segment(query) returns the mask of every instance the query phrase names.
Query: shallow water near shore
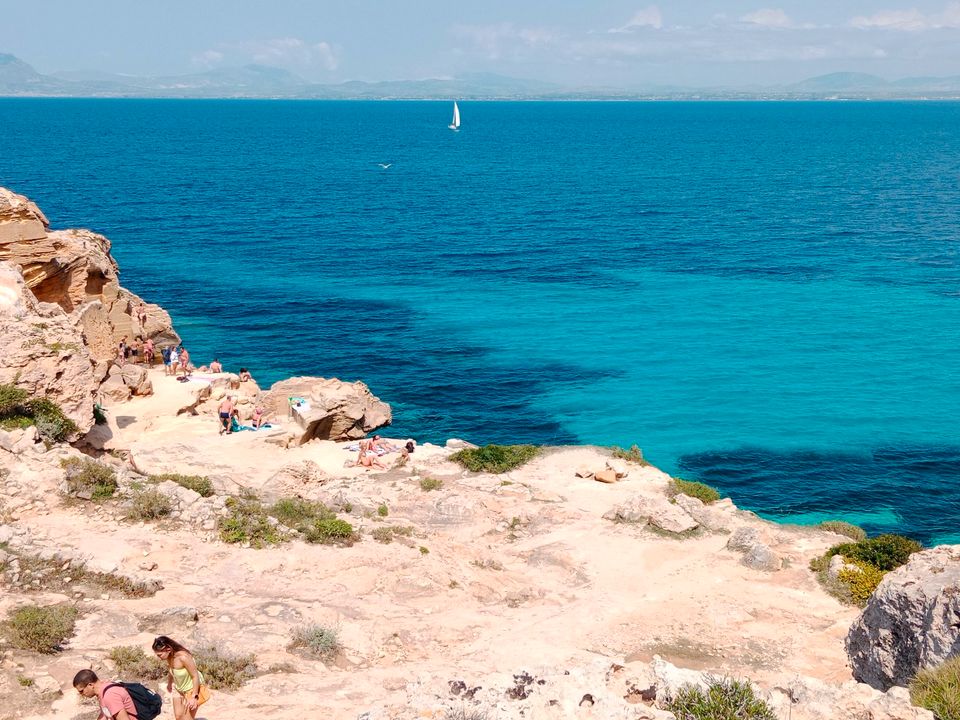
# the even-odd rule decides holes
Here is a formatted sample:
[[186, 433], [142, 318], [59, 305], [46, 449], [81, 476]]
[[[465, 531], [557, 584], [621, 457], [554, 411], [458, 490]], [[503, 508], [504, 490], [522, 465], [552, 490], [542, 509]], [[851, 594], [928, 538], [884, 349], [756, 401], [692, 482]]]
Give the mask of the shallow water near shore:
[[463, 132], [447, 131], [449, 103], [285, 102], [0, 99], [0, 183], [35, 200], [56, 227], [89, 227], [110, 237], [126, 287], [167, 308], [197, 361], [219, 357], [229, 369], [247, 365], [263, 386], [295, 373], [362, 379], [395, 409], [395, 434], [435, 442], [457, 435], [477, 442], [639, 444], [653, 464], [717, 486], [741, 505], [773, 518], [803, 523], [842, 517], [874, 531], [899, 531], [929, 542], [960, 541], [960, 371], [960, 103], [461, 103]]

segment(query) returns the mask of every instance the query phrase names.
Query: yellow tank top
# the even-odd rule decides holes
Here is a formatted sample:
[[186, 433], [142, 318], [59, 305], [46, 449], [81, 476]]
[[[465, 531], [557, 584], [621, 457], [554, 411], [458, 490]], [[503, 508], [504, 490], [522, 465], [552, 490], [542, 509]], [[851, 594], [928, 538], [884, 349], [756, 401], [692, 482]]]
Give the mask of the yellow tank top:
[[[188, 669], [184, 668], [170, 668], [174, 679], [174, 686], [177, 691], [183, 694], [189, 694], [193, 689], [193, 681]], [[203, 676], [198, 669], [198, 676], [201, 684], [205, 683]]]

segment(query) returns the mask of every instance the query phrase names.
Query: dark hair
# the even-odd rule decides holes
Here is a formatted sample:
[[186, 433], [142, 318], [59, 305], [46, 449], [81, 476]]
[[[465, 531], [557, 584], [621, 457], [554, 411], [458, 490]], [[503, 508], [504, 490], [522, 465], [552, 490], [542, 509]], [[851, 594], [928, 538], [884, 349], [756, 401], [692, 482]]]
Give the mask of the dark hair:
[[244, 372], [248, 372], [247, 368], [243, 367], [241, 367], [239, 371], [239, 372], [244, 373]]
[[182, 651], [189, 653], [189, 650], [182, 645], [168, 637], [163, 635], [156, 637], [152, 644], [152, 649], [154, 652], [164, 650], [172, 650], [174, 653]]
[[89, 669], [84, 669], [77, 672], [73, 680], [73, 688], [79, 688], [86, 687], [89, 683], [94, 683], [98, 681], [98, 677], [95, 672]]
[[406, 449], [408, 453], [410, 453], [414, 452], [414, 449], [415, 445], [414, 441], [410, 440], [405, 445], [405, 449]]

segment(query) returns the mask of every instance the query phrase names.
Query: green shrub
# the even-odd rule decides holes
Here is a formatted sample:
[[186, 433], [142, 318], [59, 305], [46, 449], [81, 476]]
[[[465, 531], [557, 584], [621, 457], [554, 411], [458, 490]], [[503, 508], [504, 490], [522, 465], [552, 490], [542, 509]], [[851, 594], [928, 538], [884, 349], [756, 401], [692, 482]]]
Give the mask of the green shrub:
[[920, 670], [910, 683], [910, 694], [913, 704], [927, 709], [933, 712], [937, 720], [960, 720], [960, 656], [955, 656], [933, 668]]
[[5, 627], [7, 639], [15, 648], [50, 654], [60, 651], [65, 640], [73, 634], [76, 620], [80, 612], [72, 605], [62, 605], [44, 606], [28, 605], [16, 609], [11, 612]]
[[211, 481], [206, 476], [186, 475], [167, 473], [163, 474], [149, 475], [149, 481], [155, 483], [159, 483], [167, 481], [172, 481], [186, 488], [198, 493], [202, 497], [211, 497], [214, 493], [214, 489]]
[[352, 545], [359, 537], [349, 522], [336, 518], [321, 518], [314, 521], [314, 523], [303, 531], [304, 539], [310, 543], [323, 544]]
[[483, 447], [460, 450], [449, 458], [474, 472], [485, 472], [499, 474], [518, 468], [539, 454], [540, 448], [530, 445], [498, 445], [490, 444]]
[[219, 519], [218, 523], [220, 536], [223, 541], [229, 543], [249, 543], [252, 547], [259, 548], [279, 543], [286, 539], [280, 530], [275, 527], [263, 506], [255, 497], [249, 496], [242, 497], [231, 497], [227, 499], [226, 506], [230, 514]]
[[833, 547], [828, 550], [826, 556], [831, 557], [838, 554], [850, 560], [860, 560], [884, 571], [890, 571], [905, 564], [913, 553], [922, 550], [922, 545], [916, 541], [899, 535], [891, 534], [885, 534], [853, 543], [844, 543]]
[[419, 483], [421, 490], [427, 492], [441, 489], [443, 485], [443, 481], [437, 478], [429, 477], [422, 477]]
[[666, 703], [666, 709], [673, 713], [678, 720], [777, 720], [775, 713], [765, 702], [755, 696], [752, 686], [747, 682], [726, 678], [708, 678], [706, 691], [694, 686], [684, 686]]
[[849, 562], [856, 568], [842, 568], [837, 575], [838, 580], [845, 585], [850, 594], [851, 602], [860, 606], [864, 606], [885, 575], [886, 573], [872, 565], [861, 560], [853, 559]]
[[7, 430], [35, 425], [42, 438], [50, 442], [59, 442], [76, 433], [80, 430], [73, 421], [66, 417], [60, 407], [47, 398], [32, 398], [29, 392], [12, 384], [0, 384], [0, 427]]
[[649, 462], [645, 460], [642, 450], [634, 443], [627, 451], [618, 446], [613, 446], [611, 450], [614, 458], [620, 459], [643, 466], [650, 466]]
[[59, 442], [78, 432], [79, 428], [73, 421], [66, 417], [59, 406], [45, 398], [39, 398], [30, 402], [30, 411], [34, 419], [37, 430], [41, 437], [52, 442]]
[[312, 656], [325, 659], [333, 657], [340, 649], [337, 629], [317, 624], [298, 627], [294, 631], [290, 648], [303, 651]]
[[413, 526], [381, 526], [372, 530], [370, 534], [375, 540], [384, 544], [388, 544], [392, 542], [395, 537], [399, 536], [408, 537], [413, 534], [414, 530]]
[[844, 521], [836, 520], [820, 522], [816, 527], [823, 530], [846, 536], [857, 542], [865, 540], [867, 536], [866, 531], [856, 525]]
[[379, 517], [387, 517], [389, 514], [389, 508], [385, 503], [381, 503], [377, 509], [377, 513]]
[[148, 520], [155, 520], [170, 515], [173, 510], [173, 503], [169, 497], [155, 489], [148, 489], [135, 492], [130, 505], [125, 514], [125, 519], [132, 521]]
[[148, 656], [140, 646], [119, 646], [111, 649], [109, 657], [116, 667], [116, 676], [140, 681], [145, 680], [160, 680], [168, 674], [168, 666], [154, 656]]
[[701, 500], [704, 504], [709, 504], [715, 502], [720, 499], [721, 495], [716, 489], [703, 483], [684, 480], [680, 478], [672, 478], [672, 483], [669, 489], [671, 496], [674, 497], [679, 494], [683, 494]]
[[93, 502], [101, 502], [113, 496], [118, 487], [115, 473], [113, 469], [91, 459], [83, 459], [72, 457], [61, 461], [61, 465], [66, 472], [66, 481], [68, 490], [71, 494], [83, 497], [88, 496]]
[[30, 396], [29, 392], [12, 384], [4, 383], [0, 385], [0, 416], [7, 416], [15, 414], [25, 406]]
[[219, 689], [234, 690], [240, 687], [248, 680], [256, 676], [257, 672], [254, 655], [239, 655], [226, 653], [213, 646], [198, 649], [193, 653], [199, 671], [204, 675], [204, 679], [211, 689]]
[[334, 519], [337, 515], [323, 503], [313, 502], [300, 498], [281, 498], [270, 508], [269, 513], [287, 527], [304, 532], [318, 520], [323, 519]]

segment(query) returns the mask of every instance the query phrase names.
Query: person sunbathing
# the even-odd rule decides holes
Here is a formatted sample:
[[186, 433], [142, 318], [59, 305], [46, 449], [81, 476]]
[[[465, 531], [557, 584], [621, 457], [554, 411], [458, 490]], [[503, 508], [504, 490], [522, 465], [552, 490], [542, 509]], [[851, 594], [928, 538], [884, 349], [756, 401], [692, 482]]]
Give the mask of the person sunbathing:
[[255, 429], [259, 429], [265, 422], [266, 414], [263, 408], [259, 406], [255, 408], [251, 418], [251, 424]]
[[369, 468], [375, 467], [381, 469], [387, 469], [386, 465], [382, 464], [377, 455], [373, 452], [369, 450], [365, 451], [361, 450], [360, 453], [357, 464], [364, 467]]
[[211, 363], [208, 370], [212, 373], [216, 373], [218, 374], [223, 372], [223, 367], [219, 360], [216, 357]]

